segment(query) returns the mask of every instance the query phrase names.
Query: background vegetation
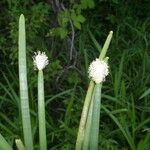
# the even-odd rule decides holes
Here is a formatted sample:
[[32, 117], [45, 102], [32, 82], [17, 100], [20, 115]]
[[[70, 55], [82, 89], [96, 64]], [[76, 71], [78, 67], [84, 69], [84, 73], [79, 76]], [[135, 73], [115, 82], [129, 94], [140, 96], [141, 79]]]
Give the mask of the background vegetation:
[[[0, 131], [13, 146], [16, 137], [23, 138], [21, 125], [20, 110], [18, 74], [18, 20], [21, 13], [25, 15], [26, 19], [28, 70], [28, 75], [31, 113], [34, 143], [38, 143], [37, 116], [37, 72], [33, 69], [32, 57], [35, 51], [40, 50], [46, 52], [50, 59], [50, 63], [44, 71], [45, 77], [46, 113], [48, 147], [52, 150], [73, 150], [75, 145], [76, 136], [78, 128], [80, 116], [86, 91], [88, 86], [89, 80], [87, 75], [87, 71], [89, 63], [98, 56], [99, 52], [96, 47], [101, 47], [109, 31], [113, 29], [114, 33], [112, 42], [108, 52], [110, 69], [110, 74], [103, 86], [101, 122], [100, 128], [101, 136], [99, 142], [100, 150], [149, 150], [150, 144], [150, 74], [150, 13], [149, 8], [150, 4], [150, 0], [94, 0], [47, 0], [43, 1], [37, 0], [23, 0], [19, 1], [15, 0], [0, 0], [0, 7], [0, 72], [1, 76], [0, 81]], [[35, 149], [39, 148], [39, 144], [35, 144]]]

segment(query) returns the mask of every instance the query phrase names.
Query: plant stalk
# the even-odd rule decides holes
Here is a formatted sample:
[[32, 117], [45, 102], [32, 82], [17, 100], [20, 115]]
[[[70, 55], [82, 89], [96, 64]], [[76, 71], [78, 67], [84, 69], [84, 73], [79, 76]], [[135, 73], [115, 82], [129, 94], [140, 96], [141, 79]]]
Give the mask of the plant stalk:
[[[90, 136], [91, 132], [92, 120], [93, 109], [93, 105], [94, 95], [93, 93], [92, 96], [91, 102], [89, 108], [88, 117], [87, 115], [87, 120], [85, 128], [84, 139], [83, 146], [83, 150], [88, 150], [90, 141], [90, 138], [91, 134]], [[93, 92], [94, 94], [94, 91]]]
[[91, 81], [90, 82], [86, 96], [82, 112], [80, 121], [78, 133], [77, 137], [76, 146], [75, 150], [81, 150], [82, 148], [82, 146], [84, 138], [84, 134], [85, 126], [87, 118], [88, 110], [89, 112], [89, 107], [91, 100], [92, 92], [93, 94], [94, 83], [95, 82]]
[[104, 44], [100, 54], [99, 57], [100, 60], [103, 60], [105, 57], [108, 49], [113, 35], [113, 31], [110, 31], [108, 36], [107, 37], [107, 38]]
[[96, 83], [95, 88], [93, 95], [94, 95], [93, 106], [92, 121], [91, 129], [90, 140], [90, 150], [98, 150], [98, 144], [99, 136], [99, 132], [100, 116], [101, 100], [101, 89], [102, 85], [101, 84], [97, 84]]
[[38, 111], [39, 127], [39, 134], [40, 146], [40, 150], [47, 150], [47, 146], [46, 133], [46, 128], [45, 113], [45, 108], [44, 93], [44, 85], [43, 72], [44, 71], [40, 70], [38, 72]]
[[29, 108], [28, 88], [27, 79], [27, 72], [26, 55], [26, 45], [25, 28], [25, 19], [23, 14], [22, 14], [19, 19], [19, 75], [20, 93], [21, 107], [22, 119], [23, 131], [25, 146], [26, 150], [33, 150], [33, 141], [31, 127], [30, 115]]

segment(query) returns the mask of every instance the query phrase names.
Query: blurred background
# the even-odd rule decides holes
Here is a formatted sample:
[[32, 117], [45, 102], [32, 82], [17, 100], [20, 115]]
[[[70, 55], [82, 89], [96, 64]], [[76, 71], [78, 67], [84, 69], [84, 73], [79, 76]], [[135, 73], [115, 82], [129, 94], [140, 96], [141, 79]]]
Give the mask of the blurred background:
[[107, 54], [109, 58], [110, 73], [103, 85], [102, 105], [106, 107], [109, 111], [102, 110], [101, 114], [100, 135], [99, 145], [101, 150], [150, 150], [150, 0], [54, 0], [1, 0], [0, 3], [0, 93], [0, 131], [13, 146], [14, 144], [14, 139], [19, 138], [23, 139], [21, 123], [18, 72], [18, 22], [20, 14], [24, 14], [26, 19], [26, 33], [27, 55], [29, 92], [32, 124], [35, 149], [39, 149], [38, 140], [37, 99], [37, 71], [33, 68], [32, 57], [37, 50], [45, 51], [49, 58], [50, 64], [44, 69], [45, 83], [45, 92], [47, 131], [48, 146], [50, 150], [73, 150], [75, 146], [76, 137], [81, 113], [84, 100], [89, 81], [87, 72], [89, 63], [99, 56], [100, 51], [110, 30], [114, 32], [113, 38]]

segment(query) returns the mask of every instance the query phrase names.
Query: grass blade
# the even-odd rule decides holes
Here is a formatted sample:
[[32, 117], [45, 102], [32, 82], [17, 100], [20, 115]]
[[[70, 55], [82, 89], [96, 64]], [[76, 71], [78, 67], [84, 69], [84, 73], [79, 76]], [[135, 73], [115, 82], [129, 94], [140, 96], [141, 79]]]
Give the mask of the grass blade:
[[150, 88], [145, 91], [144, 92], [139, 98], [140, 99], [141, 99], [149, 95], [150, 93]]
[[131, 148], [131, 150], [135, 150], [135, 146], [134, 142], [131, 137], [131, 135], [127, 133], [116, 117], [105, 107], [103, 105], [101, 106], [104, 110], [116, 124], [119, 128], [123, 134]]
[[99, 52], [100, 52], [102, 48], [95, 38], [93, 34], [92, 34], [90, 30], [88, 30], [90, 36], [95, 46]]
[[13, 150], [11, 147], [2, 135], [0, 133], [0, 149], [3, 150]]
[[56, 99], [66, 94], [68, 94], [69, 95], [72, 91], [74, 89], [71, 89], [64, 91], [57, 94], [53, 96], [49, 99], [47, 99], [47, 101], [45, 103], [46, 106], [55, 99]]
[[18, 130], [18, 128], [13, 121], [10, 120], [7, 116], [0, 112], [0, 117], [5, 120], [7, 124], [11, 126], [13, 128], [17, 130]]

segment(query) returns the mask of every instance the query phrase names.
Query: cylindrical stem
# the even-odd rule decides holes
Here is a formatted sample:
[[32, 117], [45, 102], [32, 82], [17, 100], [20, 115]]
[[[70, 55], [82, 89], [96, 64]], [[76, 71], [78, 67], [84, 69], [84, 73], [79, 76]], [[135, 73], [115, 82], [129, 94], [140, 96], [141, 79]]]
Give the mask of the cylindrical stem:
[[[94, 94], [93, 93], [92, 96], [91, 102], [89, 108], [88, 117], [87, 115], [87, 120], [85, 128], [84, 139], [83, 146], [83, 150], [88, 150], [90, 141], [91, 131], [92, 121], [93, 107]], [[94, 91], [92, 92], [94, 93]]]
[[90, 138], [90, 150], [98, 150], [98, 146], [99, 134], [99, 129], [100, 119], [100, 115], [101, 99], [101, 84], [97, 84], [96, 83], [95, 88], [93, 95], [94, 94], [93, 106], [92, 121], [91, 131]]
[[113, 31], [110, 31], [109, 34], [110, 35], [108, 35], [103, 47], [99, 56], [99, 59], [103, 60], [104, 59], [109, 46], [113, 35]]
[[46, 128], [45, 113], [45, 108], [44, 93], [44, 86], [43, 71], [41, 70], [39, 70], [38, 75], [38, 111], [39, 127], [39, 134], [40, 146], [40, 150], [47, 150], [47, 146], [46, 133]]
[[90, 81], [90, 82], [87, 93], [84, 104], [81, 116], [79, 127], [77, 138], [76, 145], [76, 150], [81, 150], [82, 148], [83, 141], [84, 137], [85, 123], [86, 125], [87, 115], [89, 110], [89, 106], [91, 101], [91, 98], [94, 86], [94, 82], [92, 81]]
[[21, 109], [22, 114], [22, 118], [23, 130], [25, 146], [26, 150], [33, 150], [33, 141], [31, 129], [31, 125], [29, 109], [29, 103], [28, 92], [27, 77], [27, 73], [26, 56], [26, 47], [25, 30], [25, 20], [23, 15], [21, 15], [19, 21], [19, 75], [20, 91]]

